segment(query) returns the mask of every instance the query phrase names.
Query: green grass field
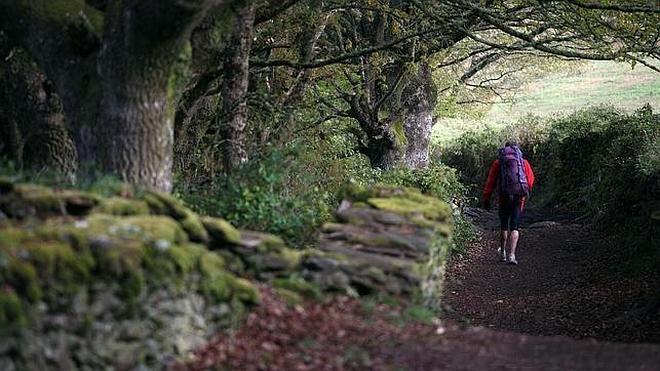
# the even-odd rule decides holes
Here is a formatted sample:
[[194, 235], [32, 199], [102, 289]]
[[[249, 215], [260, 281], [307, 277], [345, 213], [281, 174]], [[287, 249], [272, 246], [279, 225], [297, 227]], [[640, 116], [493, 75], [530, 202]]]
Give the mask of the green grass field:
[[494, 104], [482, 119], [441, 118], [434, 128], [433, 139], [437, 143], [453, 139], [465, 131], [486, 126], [500, 127], [505, 123], [513, 122], [524, 116], [532, 114], [543, 117], [565, 114], [591, 105], [611, 105], [631, 112], [648, 102], [656, 110], [660, 110], [660, 74], [640, 65], [633, 69], [628, 64], [602, 61], [583, 63], [573, 71], [551, 74], [522, 88], [515, 96], [513, 102], [500, 102]]

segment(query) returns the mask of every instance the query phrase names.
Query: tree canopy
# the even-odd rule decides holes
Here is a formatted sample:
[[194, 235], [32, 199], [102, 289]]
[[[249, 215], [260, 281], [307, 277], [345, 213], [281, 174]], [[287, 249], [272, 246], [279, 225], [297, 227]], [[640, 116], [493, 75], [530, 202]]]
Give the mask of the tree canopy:
[[[70, 172], [86, 163], [130, 181], [170, 190], [173, 165], [182, 169], [191, 153], [206, 153], [212, 168], [226, 173], [248, 161], [251, 153], [263, 143], [285, 143], [300, 133], [328, 122], [348, 122], [344, 131], [354, 143], [354, 150], [367, 156], [372, 166], [387, 169], [399, 167], [425, 167], [428, 163], [428, 140], [438, 99], [465, 103], [487, 100], [500, 93], [502, 83], [526, 71], [523, 66], [541, 58], [615, 60], [660, 71], [660, 6], [652, 1], [536, 0], [537, 1], [445, 0], [286, 0], [286, 1], [239, 1], [239, 0], [0, 0], [3, 81], [32, 81], [21, 94], [33, 96], [45, 88], [58, 103], [33, 113], [11, 104], [6, 90], [2, 109], [3, 153], [12, 158], [30, 158], [33, 147], [11, 143], [26, 142], [30, 125], [38, 121], [58, 132], [47, 137], [60, 142], [73, 141], [72, 145], [52, 146], [69, 152], [47, 154], [58, 161], [41, 161], [48, 164], [70, 162], [58, 167]], [[456, 100], [462, 89], [485, 92]], [[11, 69], [16, 62], [32, 68]], [[61, 120], [37, 120], [35, 115]]]

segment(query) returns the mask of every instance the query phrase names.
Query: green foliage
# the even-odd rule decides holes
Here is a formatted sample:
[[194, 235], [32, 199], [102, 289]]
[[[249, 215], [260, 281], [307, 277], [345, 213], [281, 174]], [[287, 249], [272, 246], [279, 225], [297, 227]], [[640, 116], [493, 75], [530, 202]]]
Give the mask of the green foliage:
[[657, 148], [660, 141], [660, 115], [652, 113], [651, 107], [647, 106], [631, 114], [623, 114], [614, 110], [602, 109], [585, 110], [555, 121], [548, 140], [542, 149], [543, 156], [553, 159], [552, 163], [546, 162], [539, 163], [541, 178], [547, 185], [545, 197], [546, 202], [567, 205], [589, 213], [598, 222], [606, 225], [624, 227], [631, 236], [636, 236], [644, 243], [652, 245], [653, 231], [657, 228], [650, 216], [660, 205], [660, 167], [653, 159], [658, 157]]
[[291, 244], [300, 246], [311, 239], [314, 229], [330, 217], [331, 207], [329, 201], [329, 194], [323, 189], [324, 181], [322, 174], [307, 171], [305, 162], [295, 160], [295, 150], [274, 150], [266, 157], [257, 161], [253, 161], [229, 176], [223, 175], [217, 177], [209, 184], [192, 186], [179, 184], [177, 190], [181, 197], [198, 210], [208, 215], [221, 216], [241, 228], [264, 231], [282, 236]]

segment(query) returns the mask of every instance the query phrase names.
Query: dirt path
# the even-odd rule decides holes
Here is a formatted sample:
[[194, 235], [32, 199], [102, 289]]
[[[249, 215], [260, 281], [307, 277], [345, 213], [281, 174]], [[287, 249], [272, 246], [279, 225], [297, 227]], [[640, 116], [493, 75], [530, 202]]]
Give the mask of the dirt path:
[[611, 240], [570, 220], [570, 215], [553, 215], [536, 210], [530, 210], [523, 225], [517, 256], [520, 265], [514, 266], [497, 261], [497, 220], [494, 214], [471, 209], [483, 238], [471, 248], [465, 257], [453, 260], [448, 270], [445, 303], [453, 310], [448, 318], [494, 329], [541, 335], [564, 335], [572, 337], [625, 342], [649, 342], [660, 343], [660, 312], [649, 303], [660, 286], [660, 271], [640, 268], [626, 268], [620, 263], [630, 259], [622, 255]]

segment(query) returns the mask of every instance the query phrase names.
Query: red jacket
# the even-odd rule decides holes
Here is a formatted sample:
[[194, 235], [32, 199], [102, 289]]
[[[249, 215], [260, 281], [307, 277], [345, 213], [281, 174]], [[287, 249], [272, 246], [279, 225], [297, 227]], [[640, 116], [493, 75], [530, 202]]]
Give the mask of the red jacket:
[[[494, 191], [498, 181], [500, 172], [500, 163], [499, 159], [495, 159], [491, 165], [489, 170], [488, 177], [483, 190], [483, 198], [484, 202], [490, 201], [493, 191]], [[535, 179], [533, 171], [531, 166], [527, 160], [523, 158], [523, 164], [524, 170], [530, 190], [531, 190], [534, 184]], [[498, 204], [502, 205], [504, 201], [504, 197], [501, 195], [499, 195], [498, 200]], [[521, 208], [524, 207], [524, 197], [521, 204]]]

